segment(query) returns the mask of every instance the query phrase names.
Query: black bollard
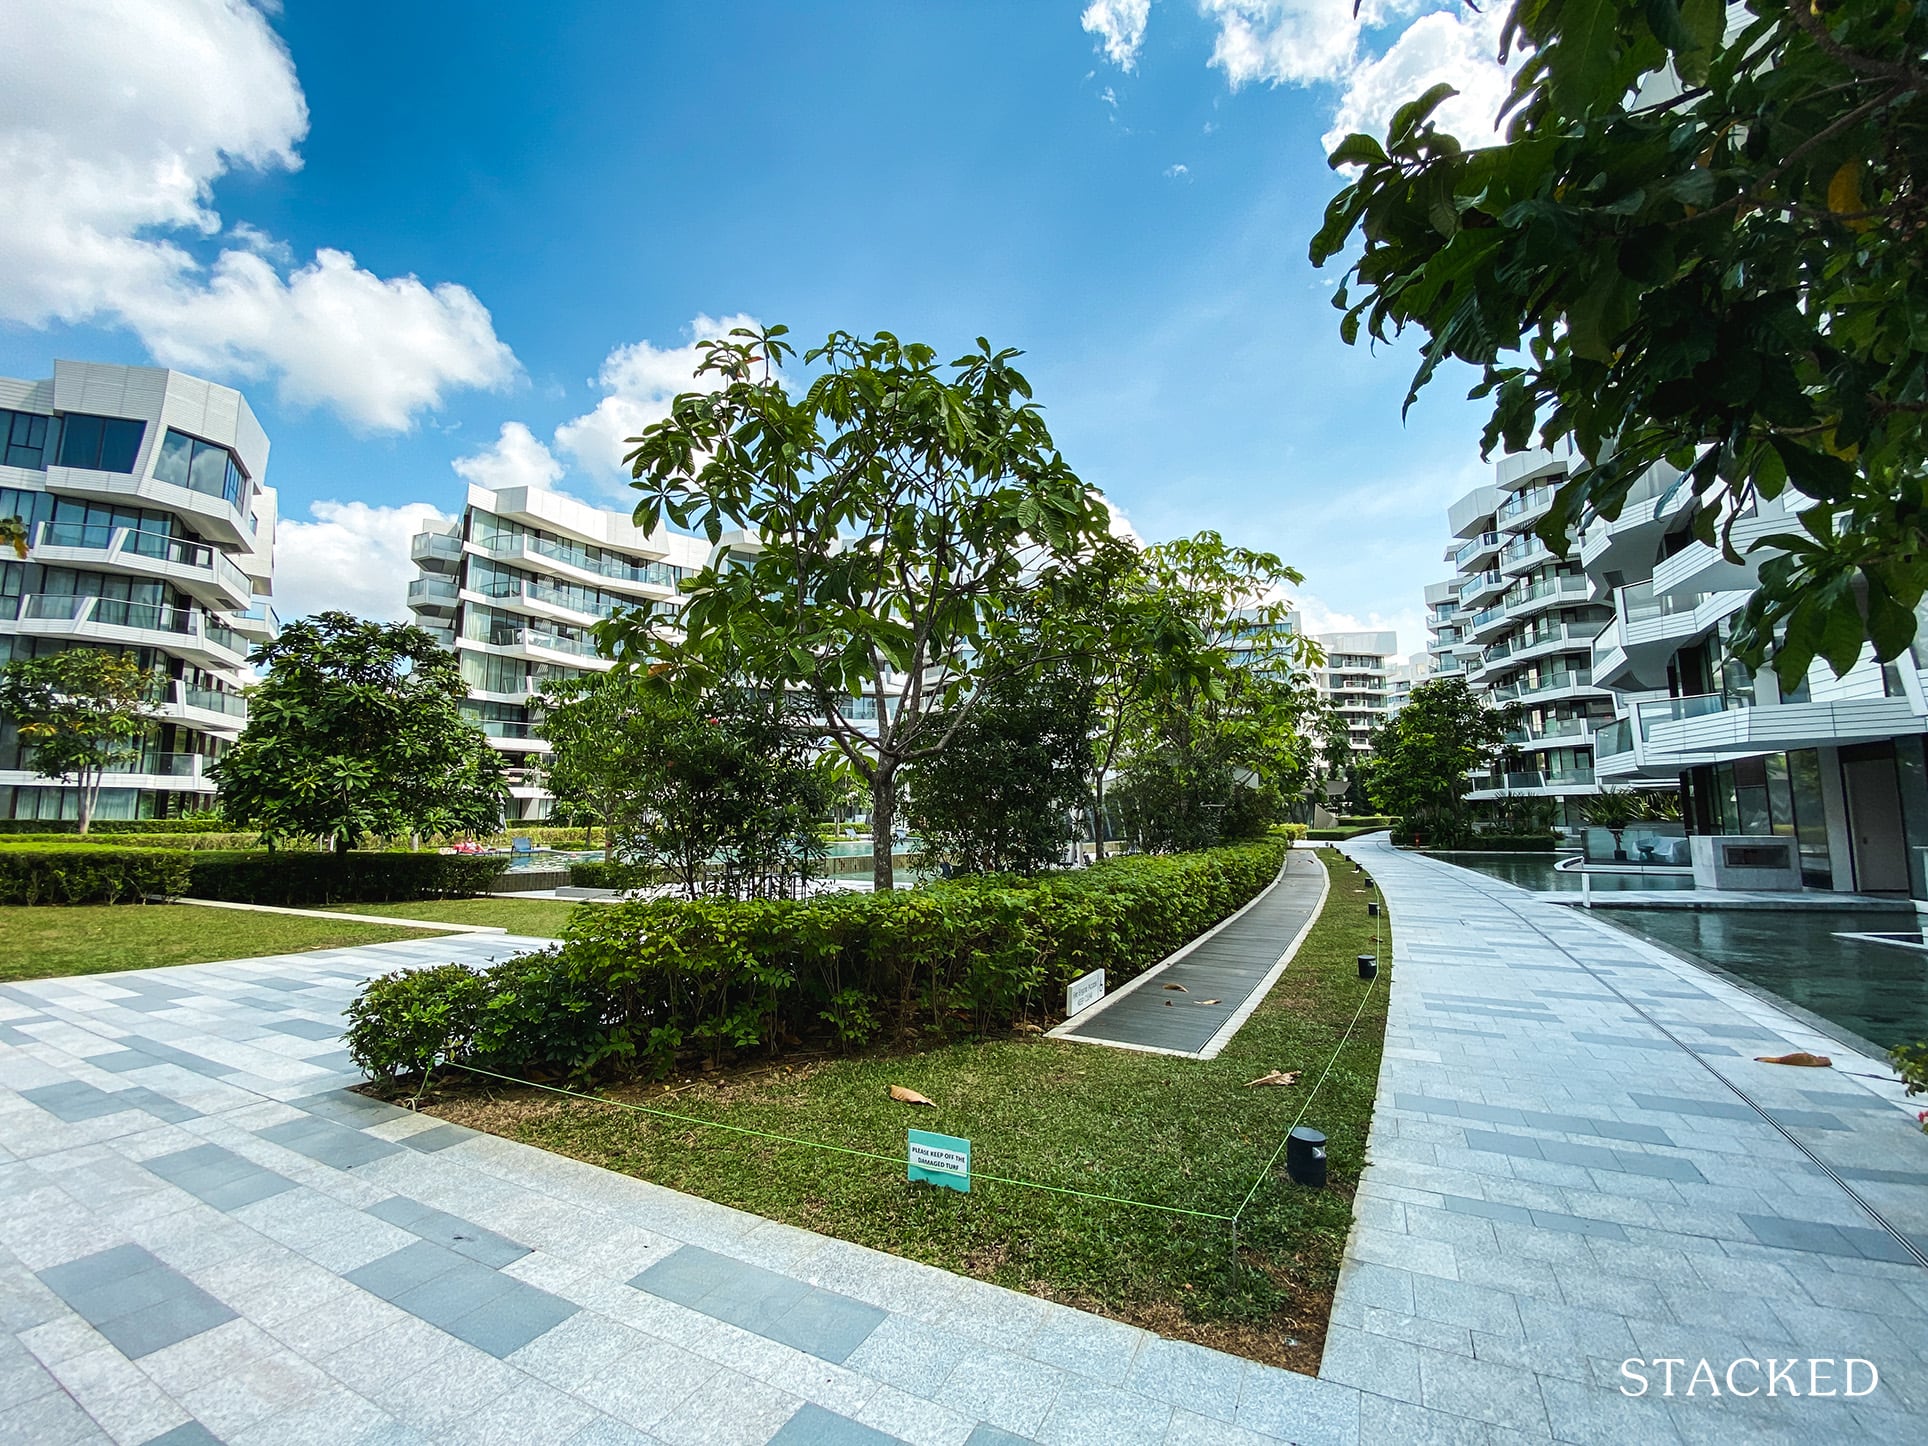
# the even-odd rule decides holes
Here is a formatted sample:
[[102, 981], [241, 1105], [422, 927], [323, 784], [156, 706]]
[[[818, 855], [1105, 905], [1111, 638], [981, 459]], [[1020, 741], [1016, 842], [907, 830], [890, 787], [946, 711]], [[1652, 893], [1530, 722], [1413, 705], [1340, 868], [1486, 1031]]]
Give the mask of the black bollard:
[[1368, 917], [1379, 917], [1380, 907], [1378, 900], [1370, 900], [1368, 903]]
[[1288, 1136], [1286, 1158], [1288, 1176], [1295, 1183], [1321, 1190], [1326, 1185], [1326, 1138], [1324, 1134], [1308, 1127], [1295, 1126]]
[[1359, 979], [1369, 981], [1376, 977], [1378, 966], [1376, 956], [1363, 954], [1356, 956]]

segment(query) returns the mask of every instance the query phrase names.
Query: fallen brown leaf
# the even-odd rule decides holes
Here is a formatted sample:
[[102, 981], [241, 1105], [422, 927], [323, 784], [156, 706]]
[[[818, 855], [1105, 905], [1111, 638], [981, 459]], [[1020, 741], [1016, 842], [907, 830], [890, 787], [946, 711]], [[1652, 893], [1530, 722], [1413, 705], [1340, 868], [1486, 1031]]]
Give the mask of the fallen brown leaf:
[[1216, 998], [1209, 999], [1202, 999], [1191, 1001], [1195, 1004], [1200, 1005], [1219, 1005], [1222, 1001]]
[[1248, 1082], [1246, 1087], [1263, 1086], [1287, 1087], [1296, 1084], [1301, 1075], [1300, 1071], [1284, 1071], [1274, 1070], [1258, 1078]]
[[1020, 1021], [1011, 1026], [1015, 1032], [1030, 1033], [1042, 1033], [1042, 1027], [1030, 1021]]
[[1167, 991], [1183, 993], [1188, 991], [1183, 985], [1172, 983], [1166, 983], [1162, 988]]
[[1780, 1056], [1768, 1057], [1756, 1057], [1756, 1062], [1803, 1067], [1831, 1067], [1832, 1063], [1831, 1058], [1801, 1051]]
[[889, 1096], [893, 1101], [919, 1106], [935, 1107], [934, 1101], [916, 1091], [900, 1085], [892, 1084], [889, 1088]]

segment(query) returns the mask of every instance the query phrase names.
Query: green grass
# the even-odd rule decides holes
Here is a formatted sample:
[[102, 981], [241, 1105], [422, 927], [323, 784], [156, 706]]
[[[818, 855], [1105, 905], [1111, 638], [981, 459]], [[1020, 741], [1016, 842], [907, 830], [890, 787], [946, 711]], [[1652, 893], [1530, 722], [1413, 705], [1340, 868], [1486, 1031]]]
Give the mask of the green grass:
[[330, 911], [466, 924], [499, 926], [517, 934], [546, 938], [559, 938], [563, 928], [578, 905], [566, 900], [536, 899], [521, 900], [490, 897], [482, 898], [370, 904], [344, 904], [327, 906]]
[[0, 908], [0, 982], [158, 967], [429, 937], [425, 931], [284, 915], [178, 905], [128, 905]]
[[[983, 1181], [968, 1195], [905, 1182], [901, 1166], [684, 1124], [528, 1089], [456, 1085], [434, 1102], [435, 1113], [755, 1213], [1279, 1364], [1315, 1371], [1363, 1157], [1382, 1048], [1389, 964], [1305, 1120], [1329, 1135], [1330, 1187], [1321, 1193], [1294, 1186], [1265, 1168], [1363, 1000], [1354, 957], [1375, 947], [1365, 879], [1327, 849], [1332, 886], [1327, 906], [1279, 984], [1217, 1061], [1201, 1062], [1021, 1036], [958, 1043], [895, 1056], [774, 1061], [713, 1078], [613, 1089], [610, 1096], [714, 1121], [902, 1158], [907, 1125], [971, 1138], [975, 1171], [1214, 1214], [1232, 1214], [1258, 1182], [1239, 1225], [1237, 1258], [1225, 1223]], [[1245, 1082], [1276, 1068], [1305, 1072], [1298, 1087], [1248, 1089]], [[938, 1103], [932, 1110], [888, 1100], [890, 1084], [909, 1085]]]

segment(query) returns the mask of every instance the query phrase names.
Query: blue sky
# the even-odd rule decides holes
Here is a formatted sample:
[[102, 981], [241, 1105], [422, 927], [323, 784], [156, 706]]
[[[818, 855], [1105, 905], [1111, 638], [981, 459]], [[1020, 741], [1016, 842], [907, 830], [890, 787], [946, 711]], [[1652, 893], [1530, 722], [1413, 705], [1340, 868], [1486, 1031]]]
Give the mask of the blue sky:
[[980, 334], [1018, 348], [1066, 457], [1152, 540], [1210, 527], [1300, 566], [1312, 619], [1384, 623], [1417, 648], [1420, 586], [1443, 573], [1444, 504], [1483, 474], [1462, 377], [1443, 378], [1400, 424], [1411, 349], [1376, 355], [1338, 343], [1330, 274], [1310, 270], [1305, 245], [1335, 184], [1321, 141], [1340, 122], [1370, 124], [1445, 68], [1483, 99], [1479, 19], [1438, 4], [1389, 3], [1354, 22], [1350, 0], [1015, 0], [1011, 3], [389, 4], [296, 0], [267, 15], [237, 0], [76, 0], [21, 19], [0, 51], [0, 142], [25, 135], [48, 164], [1, 168], [0, 374], [46, 376], [55, 356], [172, 363], [242, 386], [270, 432], [282, 510], [281, 607], [399, 608], [406, 535], [429, 511], [458, 507], [463, 478], [554, 481], [584, 497], [621, 505], [615, 441], [659, 410], [688, 367], [693, 324], [740, 315], [788, 324], [799, 338], [884, 327], [949, 350]]

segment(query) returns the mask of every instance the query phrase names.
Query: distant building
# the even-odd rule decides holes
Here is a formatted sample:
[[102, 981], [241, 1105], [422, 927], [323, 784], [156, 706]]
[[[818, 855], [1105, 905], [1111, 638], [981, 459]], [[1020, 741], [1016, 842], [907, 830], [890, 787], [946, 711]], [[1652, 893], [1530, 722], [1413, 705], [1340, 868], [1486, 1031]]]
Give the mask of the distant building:
[[1312, 634], [1327, 656], [1324, 667], [1313, 671], [1315, 686], [1324, 699], [1344, 718], [1354, 753], [1370, 753], [1370, 734], [1391, 716], [1395, 672], [1406, 665], [1397, 661], [1397, 634], [1389, 629]]
[[617, 609], [666, 607], [686, 573], [703, 568], [712, 553], [708, 543], [661, 528], [648, 534], [635, 527], [628, 511], [599, 508], [535, 486], [495, 489], [470, 485], [461, 518], [449, 530], [419, 533], [410, 544], [419, 575], [409, 586], [408, 603], [416, 621], [457, 652], [468, 693], [464, 709], [489, 738], [511, 771], [512, 817], [529, 822], [550, 816], [555, 801], [540, 780], [539, 758], [550, 750], [530, 703], [545, 682], [611, 667], [597, 652], [590, 629]]
[[[270, 605], [276, 513], [275, 493], [265, 485], [269, 441], [240, 392], [177, 371], [57, 360], [52, 379], [0, 379], [0, 516], [19, 516], [28, 529], [28, 559], [0, 552], [0, 658], [25, 658], [87, 646], [129, 655], [157, 675], [157, 718], [135, 756], [108, 776], [95, 816], [103, 820], [174, 815], [212, 805], [215, 787], [207, 769], [236, 738], [246, 720], [247, 655], [280, 626]], [[11, 720], [0, 721], [0, 818], [72, 819], [79, 815], [76, 789], [34, 774]]]

